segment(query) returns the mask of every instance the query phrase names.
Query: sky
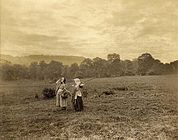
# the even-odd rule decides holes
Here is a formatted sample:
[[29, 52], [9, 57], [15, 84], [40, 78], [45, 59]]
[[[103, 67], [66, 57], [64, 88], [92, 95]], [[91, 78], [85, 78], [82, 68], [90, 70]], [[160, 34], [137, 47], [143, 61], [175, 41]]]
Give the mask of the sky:
[[16, 56], [22, 56], [35, 54], [54, 55], [67, 55], [82, 56], [92, 58], [97, 57], [106, 58], [107, 54], [112, 53], [119, 53], [122, 59], [135, 59], [143, 53], [147, 52], [152, 54], [154, 58], [160, 59], [163, 62], [170, 62], [178, 59], [178, 0], [1, 0], [1, 54], [6, 54]]

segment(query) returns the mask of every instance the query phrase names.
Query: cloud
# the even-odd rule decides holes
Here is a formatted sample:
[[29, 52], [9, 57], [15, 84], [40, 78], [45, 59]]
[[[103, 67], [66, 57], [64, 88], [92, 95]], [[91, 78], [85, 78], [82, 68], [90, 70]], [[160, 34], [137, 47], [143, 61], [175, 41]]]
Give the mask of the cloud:
[[[48, 54], [79, 55], [89, 57], [106, 57], [107, 54], [115, 52], [120, 54], [123, 59], [131, 59], [140, 55], [140, 53], [149, 52], [165, 62], [177, 59], [176, 53], [178, 50], [178, 33], [175, 28], [178, 28], [178, 0], [152, 0], [148, 1], [144, 0], [107, 0], [109, 1], [101, 0], [59, 0], [30, 0], [26, 1], [22, 0], [14, 1], [16, 0], [2, 0], [1, 25], [1, 32], [2, 36], [1, 43], [1, 52], [4, 53], [13, 55], [44, 54]], [[168, 52], [171, 56], [166, 56]]]

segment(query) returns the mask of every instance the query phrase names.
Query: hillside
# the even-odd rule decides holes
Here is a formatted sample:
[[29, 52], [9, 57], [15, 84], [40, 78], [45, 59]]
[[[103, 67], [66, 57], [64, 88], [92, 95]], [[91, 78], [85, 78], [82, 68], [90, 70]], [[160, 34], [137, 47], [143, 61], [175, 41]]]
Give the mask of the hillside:
[[53, 60], [56, 61], [62, 62], [65, 65], [71, 65], [72, 63], [76, 63], [80, 64], [84, 59], [84, 57], [76, 56], [69, 56], [53, 55], [35, 55], [23, 56], [19, 56], [21, 57], [15, 56], [16, 57], [9, 55], [1, 55], [1, 60], [10, 62], [15, 64], [28, 65], [32, 62], [46, 61], [44, 62], [48, 63]]
[[[81, 140], [137, 140], [178, 140], [178, 108], [177, 104], [178, 96], [177, 92], [178, 90], [178, 77], [174, 75], [172, 76], [137, 76], [129, 77], [107, 78], [100, 78], [94, 79], [89, 82], [85, 82], [86, 78], [81, 80], [86, 83], [84, 86], [85, 93], [83, 97], [84, 107], [84, 111], [80, 112], [75, 112], [71, 103], [71, 97], [68, 98], [68, 104], [67, 111], [55, 106], [56, 97], [49, 100], [43, 98], [41, 93], [44, 88], [55, 88], [55, 84], [49, 84], [42, 81], [32, 81], [26, 80], [6, 82], [0, 82], [0, 99], [1, 97], [0, 107], [2, 110], [0, 113], [1, 118], [0, 123], [1, 124], [0, 135], [1, 140], [21, 139], [34, 140], [68, 140], [66, 139]], [[73, 91], [72, 83], [68, 83], [67, 90]]]
[[2, 59], [0, 59], [0, 64], [10, 64], [10, 62], [6, 60]]

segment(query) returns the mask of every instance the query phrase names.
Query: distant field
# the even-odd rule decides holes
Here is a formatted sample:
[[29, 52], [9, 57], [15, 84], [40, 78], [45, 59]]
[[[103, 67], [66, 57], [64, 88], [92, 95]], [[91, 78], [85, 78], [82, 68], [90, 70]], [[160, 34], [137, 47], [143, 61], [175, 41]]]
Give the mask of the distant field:
[[[0, 82], [0, 114], [1, 118], [0, 123], [0, 139], [42, 139], [46, 140], [51, 139], [64, 139], [75, 138], [90, 139], [92, 140], [97, 139], [138, 140], [178, 140], [178, 76], [159, 76], [129, 77], [107, 78], [95, 79], [86, 83], [85, 88], [88, 92], [88, 96], [84, 98], [85, 111], [75, 113], [71, 107], [70, 98], [69, 99], [69, 107], [67, 111], [61, 111], [59, 108], [55, 107], [55, 99], [45, 100], [42, 97], [41, 92], [44, 87], [53, 87], [55, 86], [46, 82], [30, 81], [24, 81]], [[39, 98], [34, 98], [37, 93]], [[68, 90], [72, 90], [71, 85]]]

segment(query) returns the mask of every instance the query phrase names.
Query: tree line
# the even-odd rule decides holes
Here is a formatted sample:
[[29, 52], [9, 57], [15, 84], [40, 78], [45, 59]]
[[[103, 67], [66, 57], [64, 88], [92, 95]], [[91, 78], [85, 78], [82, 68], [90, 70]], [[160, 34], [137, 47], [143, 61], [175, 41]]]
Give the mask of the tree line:
[[82, 61], [80, 65], [76, 64], [78, 63], [73, 63], [72, 65], [68, 66], [69, 65], [64, 65], [60, 62], [56, 61], [51, 61], [50, 63], [46, 63], [45, 61], [36, 62], [32, 62], [28, 67], [24, 65], [14, 64], [2, 64], [0, 67], [0, 76], [2, 80], [17, 80], [22, 79], [43, 80], [53, 80], [57, 79], [62, 76], [64, 76], [69, 79], [77, 77], [82, 78], [88, 78], [95, 77], [99, 78], [104, 77], [115, 77], [122, 76], [145, 75], [156, 75], [177, 74], [178, 72], [178, 60], [177, 60], [173, 62], [164, 64], [160, 60], [156, 59], [153, 58], [151, 54], [147, 53], [145, 53], [140, 56], [136, 59], [132, 60], [121, 60], [119, 54], [114, 53], [112, 54], [108, 54], [107, 59], [104, 59], [97, 57], [93, 59], [87, 58]]

